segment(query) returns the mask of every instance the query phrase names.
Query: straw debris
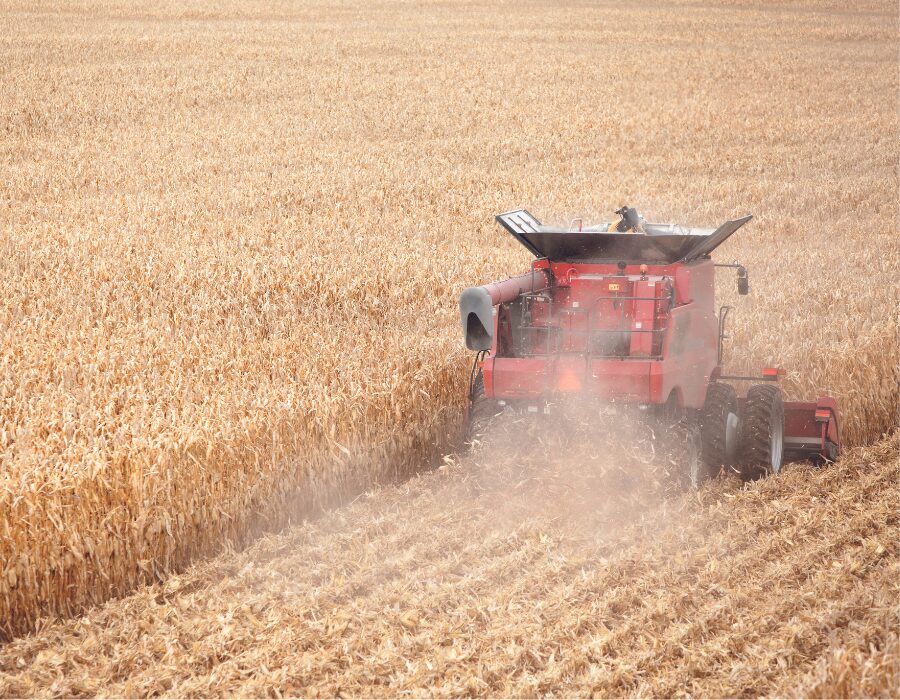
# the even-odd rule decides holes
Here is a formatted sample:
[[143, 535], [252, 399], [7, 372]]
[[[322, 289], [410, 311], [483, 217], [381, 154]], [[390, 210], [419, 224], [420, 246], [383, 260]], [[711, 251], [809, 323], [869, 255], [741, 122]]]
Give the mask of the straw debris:
[[[305, 696], [613, 696], [632, 695], [759, 696], [897, 696], [900, 555], [897, 504], [900, 497], [900, 432], [870, 448], [857, 448], [829, 469], [791, 464], [780, 477], [742, 485], [738, 479], [722, 478], [697, 493], [672, 496], [620, 482], [616, 463], [640, 472], [650, 466], [638, 455], [623, 461], [628, 442], [569, 433], [570, 456], [550, 469], [542, 453], [557, 439], [515, 429], [522, 450], [503, 463], [488, 443], [430, 473], [372, 493], [318, 520], [260, 540], [244, 552], [222, 556], [93, 610], [80, 619], [54, 624], [0, 649], [0, 696], [265, 696], [289, 694]], [[609, 459], [596, 455], [600, 444], [609, 445]]]

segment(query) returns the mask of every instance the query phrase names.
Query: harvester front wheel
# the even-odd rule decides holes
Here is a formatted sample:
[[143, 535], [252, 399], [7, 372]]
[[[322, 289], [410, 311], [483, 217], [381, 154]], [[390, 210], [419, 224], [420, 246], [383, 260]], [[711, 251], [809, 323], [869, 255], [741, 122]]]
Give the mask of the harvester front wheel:
[[738, 431], [738, 406], [736, 392], [730, 384], [712, 383], [708, 385], [705, 403], [700, 416], [700, 425], [702, 441], [703, 460], [709, 470], [709, 475], [714, 475], [720, 467], [729, 466], [733, 463], [737, 449]]
[[780, 473], [784, 455], [784, 409], [781, 391], [777, 386], [766, 384], [752, 386], [747, 393], [743, 422], [742, 439], [743, 450], [742, 473], [747, 478], [751, 478]]

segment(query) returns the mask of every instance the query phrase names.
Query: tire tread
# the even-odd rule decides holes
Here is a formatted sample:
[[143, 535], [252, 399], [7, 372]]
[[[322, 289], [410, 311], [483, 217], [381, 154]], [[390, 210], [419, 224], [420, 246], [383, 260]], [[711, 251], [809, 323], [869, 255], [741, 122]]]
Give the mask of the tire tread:
[[711, 470], [723, 466], [730, 466], [727, 458], [725, 422], [728, 412], [737, 412], [737, 402], [736, 393], [732, 385], [713, 382], [708, 385], [706, 400], [700, 416], [703, 456], [704, 461]]
[[780, 387], [769, 384], [751, 386], [747, 394], [742, 434], [742, 471], [745, 477], [752, 478], [771, 473], [771, 436], [770, 432], [773, 412], [780, 409], [783, 416], [783, 401]]
[[469, 408], [468, 422], [466, 434], [467, 440], [471, 440], [480, 434], [484, 432], [488, 422], [494, 417], [495, 412], [493, 402], [488, 399], [485, 394], [483, 373], [479, 371], [474, 381], [472, 396]]

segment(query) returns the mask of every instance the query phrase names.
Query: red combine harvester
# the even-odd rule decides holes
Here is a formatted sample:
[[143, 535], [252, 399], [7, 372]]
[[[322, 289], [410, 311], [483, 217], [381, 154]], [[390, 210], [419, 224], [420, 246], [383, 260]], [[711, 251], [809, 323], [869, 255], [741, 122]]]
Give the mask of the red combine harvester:
[[[784, 402], [778, 383], [782, 369], [765, 368], [760, 377], [730, 376], [723, 369], [723, 345], [728, 305], [716, 311], [714, 299], [715, 267], [736, 269], [739, 295], [750, 292], [746, 268], [738, 264], [714, 264], [709, 254], [753, 217], [728, 221], [715, 230], [645, 222], [635, 209], [622, 207], [617, 221], [583, 229], [578, 219], [568, 230], [543, 226], [525, 209], [498, 215], [496, 220], [536, 257], [529, 273], [501, 282], [465, 290], [460, 299], [461, 321], [467, 347], [477, 353], [470, 380], [469, 422], [475, 432], [484, 418], [506, 411], [549, 413], [556, 402], [572, 396], [633, 406], [687, 445], [685, 468], [694, 487], [724, 466], [737, 468], [747, 479], [779, 471], [785, 459], [835, 460], [840, 452], [839, 415], [835, 400], [824, 395], [814, 402]], [[730, 382], [754, 382], [741, 397]]]

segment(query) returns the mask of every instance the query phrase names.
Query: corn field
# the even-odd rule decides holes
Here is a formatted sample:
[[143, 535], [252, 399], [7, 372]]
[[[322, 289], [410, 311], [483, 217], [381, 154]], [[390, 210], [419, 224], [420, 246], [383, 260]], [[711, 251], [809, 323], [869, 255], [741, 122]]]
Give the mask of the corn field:
[[[667, 498], [642, 455], [649, 448], [643, 441], [605, 436], [600, 450], [579, 432], [528, 432], [501, 425], [479, 449], [428, 474], [365, 495], [319, 519], [261, 539], [241, 553], [229, 553], [98, 608], [0, 648], [0, 696], [333, 697], [538, 697], [674, 697], [895, 697], [900, 679], [900, 554], [897, 504], [900, 497], [900, 433], [871, 447], [854, 448], [829, 470], [800, 465], [744, 488], [736, 477], [718, 479], [691, 498]], [[546, 450], [564, 456], [549, 463], [540, 458]]]
[[[181, 3], [29, 3], [13, 0], [0, 6], [0, 329], [0, 638], [10, 639], [167, 577], [194, 561], [305, 519], [362, 492], [420, 471], [457, 443], [470, 361], [458, 331], [456, 300], [461, 289], [527, 270], [529, 255], [493, 224], [493, 214], [524, 205], [546, 222], [604, 218], [626, 202], [652, 219], [710, 226], [751, 211], [756, 219], [717, 251], [719, 261], [738, 260], [750, 269], [751, 296], [739, 298], [729, 277], [718, 291], [720, 303], [735, 306], [727, 365], [737, 373], [784, 366], [787, 398], [806, 399], [828, 392], [840, 401], [846, 445], [883, 454], [900, 422], [897, 12], [887, 3], [769, 6], [627, 5], [361, 2]], [[550, 686], [495, 686], [492, 691], [550, 693]], [[612, 694], [643, 689], [643, 685], [612, 686]], [[447, 693], [488, 692], [448, 685]]]

